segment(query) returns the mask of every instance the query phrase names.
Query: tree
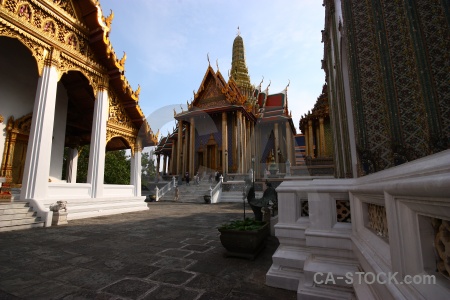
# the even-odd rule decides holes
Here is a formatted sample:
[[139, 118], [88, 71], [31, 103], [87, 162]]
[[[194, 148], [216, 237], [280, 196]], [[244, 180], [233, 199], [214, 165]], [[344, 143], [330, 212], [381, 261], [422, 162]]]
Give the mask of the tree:
[[141, 168], [142, 166], [141, 174], [141, 180], [143, 185], [148, 185], [150, 181], [155, 179], [156, 173], [156, 167], [155, 167], [152, 153], [146, 152], [142, 152], [141, 161]]
[[[105, 163], [104, 184], [121, 184], [126, 185], [130, 184], [130, 172], [131, 168], [130, 157], [126, 155], [126, 150], [118, 150], [116, 151], [109, 151], [105, 153]], [[87, 178], [89, 162], [89, 155], [90, 149], [89, 145], [85, 145], [80, 148], [79, 152], [77, 168], [77, 183], [87, 183]], [[63, 175], [62, 179], [66, 177], [66, 176], [67, 149], [66, 147], [64, 156]]]

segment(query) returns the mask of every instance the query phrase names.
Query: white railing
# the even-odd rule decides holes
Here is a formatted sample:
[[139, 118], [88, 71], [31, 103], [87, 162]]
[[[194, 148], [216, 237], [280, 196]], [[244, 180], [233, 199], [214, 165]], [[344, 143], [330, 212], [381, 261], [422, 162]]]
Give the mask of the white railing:
[[218, 203], [220, 200], [222, 194], [222, 190], [223, 176], [221, 176], [219, 181], [214, 188], [210, 188], [211, 203]]
[[162, 188], [160, 190], [157, 185], [155, 188], [155, 195], [156, 201], [159, 201], [160, 197], [161, 198], [168, 192], [173, 188], [176, 187], [176, 179], [174, 176], [171, 181]]
[[[390, 298], [401, 299], [447, 299], [450, 294], [450, 279], [437, 271], [437, 260], [448, 264], [449, 257], [436, 249], [435, 240], [439, 240], [441, 232], [436, 233], [435, 223], [449, 224], [450, 220], [450, 149], [439, 153], [363, 177], [351, 179], [324, 179], [285, 181], [277, 189], [279, 202], [278, 223], [275, 227], [275, 234], [281, 244], [273, 256], [273, 264], [266, 276], [267, 285], [298, 291], [298, 297], [311, 296], [334, 298], [353, 296], [360, 299]], [[339, 222], [338, 203], [350, 203], [351, 222]]]

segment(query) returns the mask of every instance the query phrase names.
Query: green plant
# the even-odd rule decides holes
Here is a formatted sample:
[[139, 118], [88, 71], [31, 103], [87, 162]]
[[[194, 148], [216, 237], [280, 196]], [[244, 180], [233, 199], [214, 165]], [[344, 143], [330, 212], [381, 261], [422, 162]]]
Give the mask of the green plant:
[[263, 227], [266, 223], [261, 221], [257, 221], [253, 219], [247, 218], [244, 220], [234, 220], [222, 225], [218, 228], [219, 230], [223, 229], [224, 230], [228, 230], [247, 231], [256, 231]]

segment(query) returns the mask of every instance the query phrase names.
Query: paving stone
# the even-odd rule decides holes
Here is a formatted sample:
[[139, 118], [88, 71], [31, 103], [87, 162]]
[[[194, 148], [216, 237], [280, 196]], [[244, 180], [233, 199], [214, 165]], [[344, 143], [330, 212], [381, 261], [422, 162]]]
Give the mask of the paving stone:
[[119, 298], [117, 296], [113, 296], [109, 294], [98, 292], [94, 290], [80, 289], [80, 290], [70, 293], [62, 298], [59, 299], [64, 300], [88, 300], [92, 299], [99, 300], [114, 300]]
[[161, 299], [168, 300], [166, 299], [175, 300], [192, 300], [197, 298], [200, 292], [180, 287], [166, 286], [161, 286], [154, 290], [141, 299], [148, 300], [163, 300]]
[[203, 245], [193, 245], [189, 244], [184, 246], [183, 245], [182, 249], [191, 250], [197, 252], [206, 252], [206, 251], [211, 249], [214, 247]]
[[158, 272], [148, 277], [148, 279], [160, 282], [169, 284], [180, 285], [185, 283], [191, 279], [196, 276], [196, 274], [191, 272], [186, 272], [181, 270], [169, 269], [163, 269]]
[[118, 260], [104, 260], [106, 261], [101, 261], [95, 264], [92, 264], [85, 267], [87, 268], [103, 272], [132, 277], [136, 277], [143, 278], [148, 276], [160, 269], [159, 267], [142, 264]]
[[199, 274], [185, 286], [196, 289], [208, 290], [209, 291], [221, 294], [228, 294], [232, 289], [236, 282], [230, 280], [226, 280], [213, 276], [203, 274]]
[[151, 290], [158, 286], [154, 283], [133, 279], [124, 279], [109, 286], [102, 289], [102, 291], [108, 293], [121, 296], [127, 298], [136, 299], [147, 293], [150, 289]]
[[257, 299], [296, 299], [296, 292], [277, 289], [265, 285], [265, 276], [272, 263], [272, 256], [278, 245], [277, 238], [268, 238], [266, 247], [254, 261], [222, 257], [225, 250], [220, 242], [217, 226], [231, 219], [236, 219], [242, 217], [242, 205], [236, 204], [199, 205], [193, 204], [151, 203], [149, 210], [102, 217], [70, 220], [68, 225], [11, 232], [0, 232], [0, 299], [101, 299], [110, 299], [119, 300], [135, 298], [144, 299], [237, 299], [250, 295]]
[[168, 257], [163, 257], [159, 260], [157, 261], [152, 265], [163, 268], [165, 267], [175, 269], [184, 269], [195, 263], [195, 261], [193, 260], [188, 259], [184, 259]]
[[158, 253], [157, 254], [157, 255], [164, 256], [181, 258], [185, 257], [193, 253], [194, 252], [186, 250], [170, 249], [166, 249]]
[[212, 292], [206, 291], [208, 292], [203, 293], [198, 300], [224, 300], [226, 296], [225, 294], [215, 293], [217, 292]]
[[58, 280], [60, 280], [77, 286], [94, 289], [98, 289], [110, 284], [115, 281], [119, 280], [120, 278], [119, 276], [114, 274], [96, 271], [87, 269], [80, 268], [72, 271], [68, 273], [63, 274], [58, 277]]
[[208, 243], [209, 241], [210, 240], [205, 240], [193, 238], [187, 238], [183, 240], [182, 239], [182, 243], [186, 244], [195, 245], [204, 245]]

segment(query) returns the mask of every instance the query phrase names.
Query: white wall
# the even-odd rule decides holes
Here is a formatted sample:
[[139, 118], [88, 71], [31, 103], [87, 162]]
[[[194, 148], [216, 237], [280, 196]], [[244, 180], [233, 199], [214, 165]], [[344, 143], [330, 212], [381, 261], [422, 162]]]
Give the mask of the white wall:
[[36, 62], [32, 56], [30, 51], [17, 40], [10, 38], [0, 37], [0, 113], [4, 119], [3, 123], [0, 123], [0, 153], [3, 153], [6, 135], [5, 128], [9, 117], [13, 116], [15, 120], [33, 111], [34, 100], [37, 86], [38, 76], [39, 78]]

